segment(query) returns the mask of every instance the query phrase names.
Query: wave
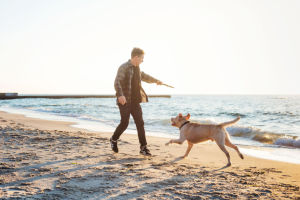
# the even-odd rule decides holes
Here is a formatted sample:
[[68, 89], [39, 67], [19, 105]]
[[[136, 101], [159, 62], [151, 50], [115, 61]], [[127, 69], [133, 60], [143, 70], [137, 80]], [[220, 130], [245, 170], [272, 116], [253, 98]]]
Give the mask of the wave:
[[296, 117], [300, 115], [298, 114], [293, 112], [287, 111], [282, 112], [280, 111], [260, 111], [256, 113], [259, 115], [267, 115], [276, 116], [291, 117]]
[[287, 146], [300, 148], [300, 139], [284, 138], [280, 138], [276, 140], [275, 143], [276, 145]]
[[220, 115], [225, 115], [237, 117], [238, 116], [242, 117], [243, 118], [248, 116], [245, 114], [239, 113], [225, 112], [221, 112], [217, 114]]
[[247, 127], [231, 126], [233, 127], [228, 127], [227, 130], [228, 131], [230, 135], [237, 137], [245, 137], [250, 139], [256, 141], [267, 144], [271, 144], [276, 145], [293, 147], [298, 148], [300, 148], [300, 139], [296, 136], [292, 136], [284, 134], [270, 132], [264, 131], [261, 130], [253, 127]]
[[[263, 115], [266, 116], [272, 116], [289, 117], [296, 117], [300, 116], [299, 113], [288, 111], [257, 111], [255, 114], [255, 116]], [[219, 115], [223, 115], [232, 116], [236, 117], [239, 116], [243, 118], [247, 117], [250, 115], [240, 113], [230, 112], [221, 112], [217, 114]]]
[[170, 126], [171, 124], [171, 119], [151, 119], [153, 120], [149, 120], [149, 122], [144, 122], [149, 124], [151, 125], [155, 125], [158, 124], [164, 126]]

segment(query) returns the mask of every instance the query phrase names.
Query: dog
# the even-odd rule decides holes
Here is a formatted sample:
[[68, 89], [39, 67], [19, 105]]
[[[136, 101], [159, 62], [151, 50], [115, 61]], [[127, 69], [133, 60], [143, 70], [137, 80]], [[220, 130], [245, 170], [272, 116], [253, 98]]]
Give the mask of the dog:
[[228, 162], [226, 166], [227, 167], [231, 166], [230, 157], [229, 152], [226, 150], [225, 145], [236, 150], [241, 159], [244, 159], [244, 156], [240, 152], [237, 146], [233, 144], [230, 139], [229, 135], [225, 128], [225, 127], [230, 126], [237, 122], [241, 117], [237, 117], [235, 120], [214, 125], [215, 124], [205, 124], [193, 123], [189, 121], [190, 113], [184, 116], [180, 113], [176, 118], [171, 118], [172, 126], [178, 127], [180, 131], [180, 139], [173, 139], [169, 141], [169, 142], [165, 144], [166, 146], [172, 143], [182, 144], [186, 139], [188, 143], [188, 147], [185, 153], [182, 157], [183, 158], [187, 157], [190, 152], [193, 145], [198, 143], [203, 142], [208, 140], [215, 141], [219, 147], [225, 154], [227, 158]]

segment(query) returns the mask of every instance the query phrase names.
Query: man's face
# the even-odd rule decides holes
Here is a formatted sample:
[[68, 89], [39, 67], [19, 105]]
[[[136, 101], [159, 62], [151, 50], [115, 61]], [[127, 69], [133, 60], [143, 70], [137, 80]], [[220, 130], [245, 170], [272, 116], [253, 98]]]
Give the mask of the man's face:
[[139, 66], [143, 61], [144, 57], [144, 56], [145, 55], [139, 55], [141, 56], [136, 56], [136, 61]]

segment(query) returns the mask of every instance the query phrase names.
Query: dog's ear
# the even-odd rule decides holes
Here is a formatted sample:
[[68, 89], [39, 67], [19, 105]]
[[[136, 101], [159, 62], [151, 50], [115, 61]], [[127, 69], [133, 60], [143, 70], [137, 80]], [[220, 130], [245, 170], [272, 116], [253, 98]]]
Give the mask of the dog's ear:
[[187, 121], [190, 117], [190, 115], [189, 112], [185, 118], [186, 118]]

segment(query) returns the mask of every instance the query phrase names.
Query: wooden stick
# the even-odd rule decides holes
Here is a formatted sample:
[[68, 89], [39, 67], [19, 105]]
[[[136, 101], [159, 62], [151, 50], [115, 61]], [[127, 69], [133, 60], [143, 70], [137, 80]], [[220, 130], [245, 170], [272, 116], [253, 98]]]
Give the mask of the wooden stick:
[[162, 85], [172, 88], [173, 88], [175, 87], [162, 83]]

